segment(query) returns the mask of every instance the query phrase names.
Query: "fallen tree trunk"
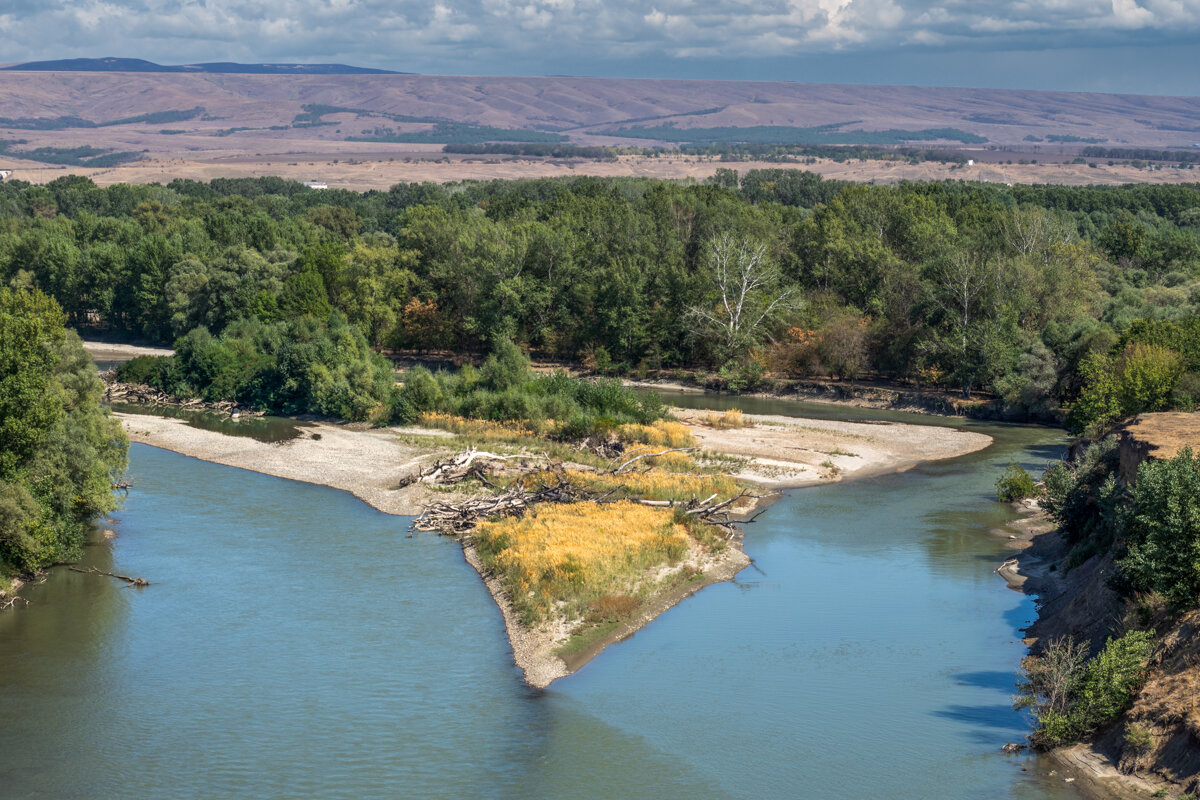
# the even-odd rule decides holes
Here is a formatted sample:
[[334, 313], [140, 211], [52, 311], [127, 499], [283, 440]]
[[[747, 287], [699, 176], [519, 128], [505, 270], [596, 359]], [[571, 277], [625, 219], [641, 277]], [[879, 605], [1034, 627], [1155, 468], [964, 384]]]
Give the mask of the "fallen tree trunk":
[[85, 570], [74, 567], [69, 567], [69, 570], [83, 574], [95, 574], [120, 579], [128, 582], [128, 585], [142, 587], [150, 585], [150, 582], [140, 577], [132, 577], [105, 571], [99, 570], [94, 567]]
[[0, 610], [6, 610], [14, 606], [18, 602], [23, 602], [25, 605], [29, 605], [29, 600], [14, 594], [6, 598], [0, 598]]
[[626, 461], [614, 469], [609, 472], [614, 475], [621, 473], [625, 469], [640, 460], [647, 458], [653, 458], [675, 452], [683, 452], [694, 451], [700, 449], [698, 446], [674, 448], [655, 453], [644, 453], [636, 456]]

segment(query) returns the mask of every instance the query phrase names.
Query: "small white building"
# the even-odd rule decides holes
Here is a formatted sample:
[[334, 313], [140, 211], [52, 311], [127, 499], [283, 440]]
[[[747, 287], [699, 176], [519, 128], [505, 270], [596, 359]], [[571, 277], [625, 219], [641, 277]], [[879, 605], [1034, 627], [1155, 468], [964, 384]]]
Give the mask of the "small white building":
[[975, 163], [973, 159], [968, 159], [966, 163], [967, 163], [967, 166], [974, 166]]
[[7, 180], [10, 175], [12, 174], [12, 170], [0, 170], [0, 182]]
[[319, 190], [327, 189], [328, 187], [327, 183], [322, 181], [312, 181], [304, 183], [307, 188]]

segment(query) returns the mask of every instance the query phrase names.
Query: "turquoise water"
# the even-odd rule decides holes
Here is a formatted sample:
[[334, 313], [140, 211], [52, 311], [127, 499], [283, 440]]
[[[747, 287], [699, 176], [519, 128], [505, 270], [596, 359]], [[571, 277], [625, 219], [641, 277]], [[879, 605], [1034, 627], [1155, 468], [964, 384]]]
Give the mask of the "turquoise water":
[[1009, 516], [990, 494], [997, 471], [1014, 459], [1032, 467], [1057, 453], [1060, 435], [1042, 428], [965, 424], [998, 437], [988, 451], [892, 476], [791, 492], [748, 529], [744, 546], [756, 562], [733, 583], [709, 587], [546, 691], [529, 689], [518, 677], [496, 607], [454, 542], [426, 534], [407, 539], [406, 520], [380, 514], [347, 494], [214, 465], [138, 444], [131, 451], [133, 491], [117, 519], [118, 538], [88, 548], [86, 562], [153, 581], [145, 590], [60, 569], [26, 593], [32, 605], [0, 616], [0, 797], [653, 798], [1074, 798], [1030, 756], [1005, 756], [998, 749], [1027, 730], [1008, 702], [1022, 649], [1018, 630], [1033, 617], [1033, 604], [993, 574], [1004, 552], [987, 530]]

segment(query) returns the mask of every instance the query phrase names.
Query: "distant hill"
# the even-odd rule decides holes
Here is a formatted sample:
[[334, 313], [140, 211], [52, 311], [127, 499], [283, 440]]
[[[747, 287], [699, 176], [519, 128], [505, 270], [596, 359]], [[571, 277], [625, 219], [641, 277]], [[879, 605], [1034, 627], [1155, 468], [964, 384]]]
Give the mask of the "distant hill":
[[162, 65], [141, 59], [106, 57], [102, 58], [78, 58], [28, 62], [0, 68], [5, 71], [33, 71], [37, 72], [56, 71], [102, 72], [174, 73], [266, 74], [273, 75], [345, 75], [408, 74], [391, 71], [338, 64], [246, 64], [231, 62], [212, 62], [182, 65]]
[[218, 63], [166, 66], [135, 59], [107, 58], [33, 62], [9, 67], [0, 83], [0, 142], [7, 142], [6, 156], [78, 158], [77, 148], [91, 147], [106, 155], [143, 152], [148, 159], [212, 152], [242, 153], [237, 157], [343, 151], [379, 153], [424, 152], [437, 144], [473, 145], [495, 142], [546, 144], [709, 147], [722, 144], [908, 147], [930, 145], [1020, 159], [1076, 158], [1085, 146], [1123, 150], [1180, 148], [1190, 153], [1200, 138], [1200, 98], [1015, 90], [656, 79], [412, 75], [338, 65], [253, 65]]

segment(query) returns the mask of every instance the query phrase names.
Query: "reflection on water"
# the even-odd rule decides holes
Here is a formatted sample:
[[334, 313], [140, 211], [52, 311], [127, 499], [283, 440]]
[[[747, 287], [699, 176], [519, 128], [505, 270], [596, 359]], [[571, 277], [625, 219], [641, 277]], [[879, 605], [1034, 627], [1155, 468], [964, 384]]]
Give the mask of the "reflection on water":
[[1033, 464], [1059, 437], [1047, 429], [962, 423], [998, 438], [985, 452], [888, 476], [791, 492], [747, 530], [746, 547], [756, 562], [736, 582], [707, 588], [547, 691], [531, 690], [519, 681], [499, 614], [455, 543], [432, 535], [406, 539], [406, 520], [379, 514], [346, 494], [210, 464], [140, 445], [131, 450], [134, 485], [112, 543], [88, 549], [89, 560], [154, 582], [141, 592], [111, 580], [59, 570], [27, 594], [34, 603], [0, 618], [0, 797], [219, 797], [760, 798], [1072, 798], [1071, 789], [1040, 770], [1034, 757], [1005, 757], [998, 747], [1023, 736], [1025, 724], [1007, 703], [1022, 650], [1018, 629], [1032, 614], [1032, 603], [991, 574], [1004, 552], [986, 530], [1009, 513], [987, 496], [998, 470], [1010, 461]]

